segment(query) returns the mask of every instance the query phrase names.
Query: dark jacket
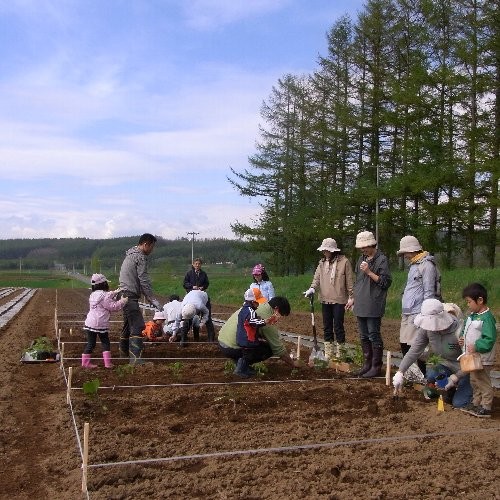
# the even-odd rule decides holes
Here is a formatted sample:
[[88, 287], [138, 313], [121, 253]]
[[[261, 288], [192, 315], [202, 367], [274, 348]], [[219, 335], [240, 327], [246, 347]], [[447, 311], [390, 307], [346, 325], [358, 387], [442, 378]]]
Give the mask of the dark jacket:
[[375, 274], [379, 276], [379, 281], [375, 282], [366, 274], [360, 270], [360, 265], [364, 258], [362, 255], [357, 262], [355, 268], [356, 280], [354, 286], [354, 302], [353, 311], [356, 316], [361, 317], [383, 317], [385, 310], [387, 291], [393, 281], [390, 272], [387, 257], [383, 254], [378, 249], [372, 259], [368, 261], [369, 269]]
[[193, 289], [193, 286], [196, 286], [204, 291], [208, 288], [209, 284], [208, 276], [204, 271], [200, 269], [200, 270], [197, 274], [195, 271], [193, 266], [191, 270], [186, 273], [184, 280], [183, 286], [186, 291], [189, 292]]

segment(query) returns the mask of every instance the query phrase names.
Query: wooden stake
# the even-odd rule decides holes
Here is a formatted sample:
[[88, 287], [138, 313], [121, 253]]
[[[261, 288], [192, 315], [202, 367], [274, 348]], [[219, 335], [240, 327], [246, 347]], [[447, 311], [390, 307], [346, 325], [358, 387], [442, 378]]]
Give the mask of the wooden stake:
[[387, 351], [386, 366], [386, 386], [390, 386], [391, 380], [390, 382], [391, 368], [391, 352], [389, 351]]
[[301, 336], [298, 336], [297, 341], [296, 359], [299, 360], [300, 358], [300, 352], [301, 340]]
[[84, 428], [84, 446], [83, 451], [82, 474], [82, 492], [87, 493], [87, 469], [88, 464], [89, 432], [89, 423], [85, 421]]
[[68, 376], [67, 395], [67, 404], [70, 404], [70, 396], [72, 380], [72, 367], [69, 367], [68, 372]]
[[72, 332], [73, 334], [72, 329], [73, 328], [70, 328], [69, 331], [69, 335], [72, 336]]
[[60, 364], [62, 365], [64, 361], [64, 343], [61, 343], [60, 352]]

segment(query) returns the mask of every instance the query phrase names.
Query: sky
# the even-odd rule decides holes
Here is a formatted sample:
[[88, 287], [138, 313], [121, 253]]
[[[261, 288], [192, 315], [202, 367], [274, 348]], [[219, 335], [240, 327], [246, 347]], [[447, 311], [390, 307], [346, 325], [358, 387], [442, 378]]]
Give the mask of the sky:
[[231, 168], [243, 172], [259, 138], [260, 108], [280, 78], [287, 74], [306, 75], [318, 69], [318, 57], [327, 53], [326, 33], [342, 15], [349, 14], [354, 20], [363, 7], [364, 0], [0, 0], [0, 239], [23, 238], [107, 238], [138, 235], [147, 232], [172, 240], [194, 232], [197, 239], [219, 237], [234, 238], [230, 225], [236, 221], [251, 224], [259, 216], [261, 199], [241, 197], [227, 180]]

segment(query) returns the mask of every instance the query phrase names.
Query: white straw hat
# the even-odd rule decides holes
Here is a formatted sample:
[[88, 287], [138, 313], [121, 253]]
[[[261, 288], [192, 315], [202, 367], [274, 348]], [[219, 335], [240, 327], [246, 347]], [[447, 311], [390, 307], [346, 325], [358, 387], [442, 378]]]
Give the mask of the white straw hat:
[[422, 251], [422, 247], [416, 237], [408, 235], [403, 237], [400, 241], [400, 248], [397, 252], [397, 255], [401, 255], [405, 253], [409, 253], [418, 252]]
[[444, 310], [443, 303], [436, 299], [427, 299], [423, 301], [420, 314], [415, 317], [414, 322], [415, 325], [425, 330], [436, 331], [446, 330], [454, 322], [454, 318]]
[[366, 231], [364, 231], [357, 234], [356, 240], [355, 247], [359, 249], [361, 248], [373, 246], [377, 244], [377, 242], [372, 232]]
[[191, 319], [195, 316], [197, 311], [195, 305], [190, 303], [186, 304], [182, 307], [182, 319]]
[[321, 251], [322, 251], [326, 250], [332, 252], [339, 252], [340, 250], [337, 246], [337, 245], [336, 241], [332, 238], [327, 238], [322, 241], [322, 242], [321, 246], [316, 250]]

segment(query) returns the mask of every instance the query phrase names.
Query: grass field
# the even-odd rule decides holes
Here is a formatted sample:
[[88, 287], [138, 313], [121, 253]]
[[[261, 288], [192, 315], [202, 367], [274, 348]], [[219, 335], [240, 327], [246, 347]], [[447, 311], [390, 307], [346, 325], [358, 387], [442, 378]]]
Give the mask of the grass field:
[[[458, 304], [465, 311], [465, 303], [461, 296], [461, 292], [464, 286], [472, 282], [480, 282], [487, 288], [489, 295], [488, 304], [500, 322], [500, 269], [467, 269], [442, 270], [442, 289], [444, 300]], [[222, 269], [218, 266], [205, 265], [204, 268], [210, 279], [209, 293], [212, 302], [219, 304], [239, 304], [242, 300], [243, 294], [252, 281], [249, 269]], [[31, 288], [85, 288], [85, 284], [72, 278], [66, 274], [44, 271], [5, 272], [0, 272], [0, 287], [21, 286]], [[308, 289], [312, 279], [312, 274], [284, 277], [271, 277], [276, 294], [286, 296], [289, 300], [293, 311], [309, 311], [309, 301], [304, 298], [303, 292]], [[161, 270], [151, 270], [151, 275], [156, 293], [166, 296], [176, 293], [182, 297], [184, 293], [182, 286], [184, 273], [175, 274], [162, 272]], [[399, 318], [401, 309], [400, 302], [407, 275], [406, 271], [393, 271], [393, 282], [388, 294], [386, 318]], [[111, 288], [118, 286], [116, 273], [102, 271], [111, 281]]]

